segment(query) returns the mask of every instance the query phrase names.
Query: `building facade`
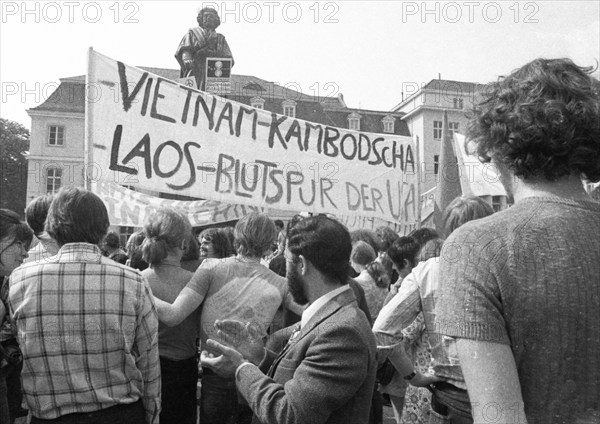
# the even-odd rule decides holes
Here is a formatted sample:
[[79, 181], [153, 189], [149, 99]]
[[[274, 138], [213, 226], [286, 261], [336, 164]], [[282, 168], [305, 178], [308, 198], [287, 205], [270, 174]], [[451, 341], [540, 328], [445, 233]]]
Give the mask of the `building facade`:
[[416, 91], [406, 96], [399, 104], [392, 108], [393, 113], [403, 113], [403, 119], [406, 123], [411, 134], [419, 140], [418, 147], [422, 173], [422, 186], [424, 191], [431, 189], [435, 186], [439, 172], [439, 158], [442, 139], [444, 110], [448, 113], [449, 131], [464, 134], [468, 120], [465, 112], [472, 107], [478, 90], [482, 89], [484, 85], [468, 82], [434, 79], [429, 82]]

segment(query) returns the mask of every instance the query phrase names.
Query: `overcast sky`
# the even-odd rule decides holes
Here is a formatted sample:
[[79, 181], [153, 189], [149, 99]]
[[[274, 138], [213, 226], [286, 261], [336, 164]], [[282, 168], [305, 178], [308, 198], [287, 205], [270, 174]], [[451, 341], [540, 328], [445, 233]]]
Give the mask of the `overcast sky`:
[[217, 31], [225, 35], [235, 58], [234, 73], [252, 75], [290, 87], [307, 94], [322, 96], [343, 93], [347, 106], [388, 110], [401, 101], [401, 93], [438, 78], [486, 83], [537, 57], [571, 57], [577, 64], [597, 66], [600, 54], [600, 2], [594, 1], [472, 1], [441, 2], [401, 1], [377, 2], [373, 1], [299, 2], [273, 1], [241, 2], [153, 1], [72, 1], [42, 2], [2, 1], [0, 31], [0, 79], [2, 84], [1, 117], [17, 121], [29, 128], [32, 121], [25, 111], [43, 102], [57, 85], [59, 78], [85, 74], [87, 50], [91, 46], [100, 53], [132, 65], [177, 68], [174, 52], [186, 30], [196, 24], [196, 12], [204, 5], [212, 5], [220, 12], [222, 23]]

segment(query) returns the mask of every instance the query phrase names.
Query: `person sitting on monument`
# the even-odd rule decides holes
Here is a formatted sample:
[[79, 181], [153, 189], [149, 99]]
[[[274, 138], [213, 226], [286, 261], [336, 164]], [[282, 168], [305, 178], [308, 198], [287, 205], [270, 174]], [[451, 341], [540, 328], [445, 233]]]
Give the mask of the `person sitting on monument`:
[[221, 22], [217, 12], [214, 8], [205, 7], [200, 10], [197, 17], [198, 27], [191, 28], [183, 37], [176, 51], [175, 56], [181, 68], [180, 77], [195, 76], [198, 89], [204, 90], [204, 86], [206, 69], [206, 58], [228, 58], [232, 59], [232, 67], [234, 63], [232, 53], [224, 36], [215, 31]]

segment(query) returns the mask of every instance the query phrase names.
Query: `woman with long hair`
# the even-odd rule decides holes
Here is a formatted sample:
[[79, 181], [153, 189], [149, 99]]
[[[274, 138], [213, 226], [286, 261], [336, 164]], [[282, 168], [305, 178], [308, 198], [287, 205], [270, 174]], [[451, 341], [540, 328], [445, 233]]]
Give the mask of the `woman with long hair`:
[[[171, 327], [159, 322], [159, 347], [162, 387], [161, 392], [162, 402], [161, 423], [196, 424], [196, 391], [198, 376], [197, 340], [199, 320], [197, 315], [194, 311], [179, 324]], [[189, 241], [188, 236], [192, 231], [190, 222], [185, 216], [171, 209], [161, 209], [150, 216], [144, 227], [144, 241], [142, 245], [142, 259], [150, 265], [142, 274], [148, 282], [155, 297], [170, 303], [174, 301], [192, 277], [193, 273], [182, 268], [180, 264]]]

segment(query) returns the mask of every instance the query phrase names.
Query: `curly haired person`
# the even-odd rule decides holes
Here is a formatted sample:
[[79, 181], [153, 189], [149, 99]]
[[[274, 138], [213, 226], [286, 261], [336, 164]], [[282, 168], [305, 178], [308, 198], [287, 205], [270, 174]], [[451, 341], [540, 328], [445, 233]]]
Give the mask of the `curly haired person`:
[[600, 181], [600, 113], [599, 82], [590, 76], [593, 69], [578, 66], [568, 59], [536, 59], [493, 84], [475, 108], [468, 134], [470, 146], [475, 146], [480, 157], [496, 165], [508, 194], [515, 199], [513, 207], [486, 218], [466, 224], [455, 231], [445, 243], [462, 248], [451, 255], [442, 255], [440, 275], [444, 276], [442, 296], [436, 318], [437, 330], [453, 338], [448, 348], [460, 361], [467, 386], [475, 422], [561, 423], [596, 422], [600, 416], [600, 358], [597, 353], [600, 336], [600, 297], [597, 292], [600, 272], [600, 204], [589, 199], [581, 180]]

